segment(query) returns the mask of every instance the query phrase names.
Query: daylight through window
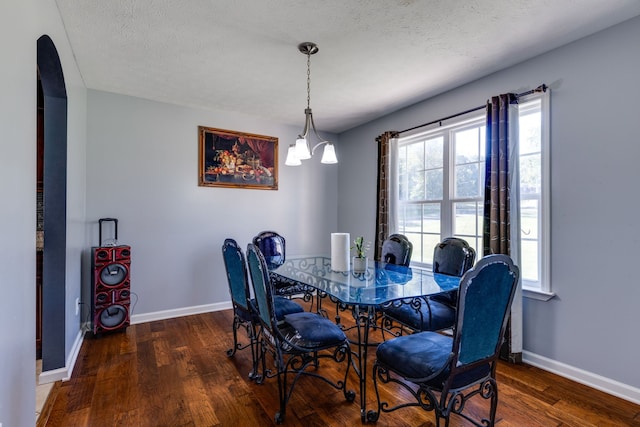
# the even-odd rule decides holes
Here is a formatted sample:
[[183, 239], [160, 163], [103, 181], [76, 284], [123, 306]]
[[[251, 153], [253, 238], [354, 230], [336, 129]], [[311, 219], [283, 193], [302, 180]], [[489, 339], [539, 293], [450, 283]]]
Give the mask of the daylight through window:
[[[407, 236], [414, 245], [412, 264], [431, 268], [434, 246], [445, 237], [453, 236], [463, 238], [476, 250], [478, 257], [482, 257], [482, 234], [485, 162], [485, 111], [481, 110], [448, 121], [445, 125], [413, 135], [401, 137], [398, 142], [398, 170], [397, 231]], [[548, 92], [520, 98], [518, 106], [521, 236], [520, 234], [521, 272], [524, 287], [535, 291], [550, 292], [548, 269], [549, 245], [548, 237], [549, 217], [549, 167]]]

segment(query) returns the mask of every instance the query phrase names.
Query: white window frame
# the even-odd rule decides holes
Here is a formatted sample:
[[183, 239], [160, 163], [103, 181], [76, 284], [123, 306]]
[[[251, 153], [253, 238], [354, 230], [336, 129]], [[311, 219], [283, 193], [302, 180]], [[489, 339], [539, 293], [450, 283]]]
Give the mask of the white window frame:
[[[554, 295], [551, 285], [551, 242], [550, 238], [551, 218], [550, 193], [551, 189], [550, 128], [550, 89], [545, 92], [532, 94], [520, 97], [519, 104], [523, 105], [536, 99], [540, 99], [541, 123], [541, 190], [539, 212], [540, 217], [538, 251], [538, 281], [534, 282], [522, 279], [523, 296], [544, 301], [551, 299]], [[440, 215], [441, 237], [447, 235], [453, 235], [453, 228], [454, 216], [453, 207], [456, 202], [464, 202], [463, 198], [457, 201], [454, 197], [452, 186], [454, 182], [453, 147], [449, 139], [445, 137], [444, 148], [443, 170], [444, 178], [443, 199], [440, 200], [441, 210]], [[430, 139], [437, 133], [448, 131], [452, 128], [460, 128], [466, 125], [477, 123], [479, 118], [484, 119], [485, 115], [484, 111], [475, 111], [452, 119], [444, 124], [436, 124], [400, 138], [398, 143], [402, 145], [421, 139]], [[412, 266], [427, 268], [431, 268], [431, 263], [412, 262]], [[393, 230], [397, 229], [397, 224], [391, 224]], [[397, 191], [391, 191], [397, 197]], [[478, 252], [478, 258], [483, 255]], [[392, 211], [398, 208], [393, 206]], [[397, 166], [398, 162], [392, 163]], [[397, 178], [397, 168], [395, 172]]]
[[551, 171], [550, 114], [550, 88], [543, 92], [524, 96], [519, 99], [519, 103], [523, 104], [538, 99], [540, 100], [541, 122], [541, 180], [540, 217], [541, 215], [539, 250], [539, 276], [538, 285], [530, 281], [522, 280], [523, 296], [534, 299], [545, 301], [550, 299], [555, 295], [552, 291], [551, 280]]
[[[443, 191], [442, 198], [437, 200], [428, 200], [409, 202], [408, 204], [440, 203], [440, 240], [444, 237], [454, 235], [454, 204], [475, 201], [477, 199], [467, 197], [456, 198], [454, 192], [455, 175], [453, 145], [451, 135], [452, 129], [461, 130], [485, 124], [485, 114], [481, 109], [457, 117], [443, 124], [436, 124], [407, 135], [400, 138], [399, 145], [407, 145], [422, 140], [429, 140], [443, 133]], [[427, 262], [411, 261], [412, 266], [431, 269], [433, 263]], [[404, 232], [397, 229], [397, 224], [394, 224], [394, 232]], [[432, 252], [433, 248], [424, 248]], [[481, 193], [478, 200], [482, 199], [483, 195]], [[398, 164], [397, 160], [394, 164]], [[394, 194], [393, 190], [390, 194]], [[395, 206], [392, 210], [396, 210]]]

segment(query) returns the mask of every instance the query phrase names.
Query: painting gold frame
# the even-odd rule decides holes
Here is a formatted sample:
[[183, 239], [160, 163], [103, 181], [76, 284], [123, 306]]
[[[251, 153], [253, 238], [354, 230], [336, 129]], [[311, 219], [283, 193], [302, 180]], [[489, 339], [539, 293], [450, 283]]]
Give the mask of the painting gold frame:
[[273, 190], [278, 190], [278, 138], [274, 137], [220, 129], [198, 126], [199, 140], [199, 186]]

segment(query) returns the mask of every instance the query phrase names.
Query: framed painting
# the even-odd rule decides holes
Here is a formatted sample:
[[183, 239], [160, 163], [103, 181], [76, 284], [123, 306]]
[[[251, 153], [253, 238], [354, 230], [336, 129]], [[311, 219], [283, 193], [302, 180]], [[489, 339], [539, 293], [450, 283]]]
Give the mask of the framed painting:
[[199, 186], [278, 190], [278, 138], [269, 136], [259, 135], [199, 126]]

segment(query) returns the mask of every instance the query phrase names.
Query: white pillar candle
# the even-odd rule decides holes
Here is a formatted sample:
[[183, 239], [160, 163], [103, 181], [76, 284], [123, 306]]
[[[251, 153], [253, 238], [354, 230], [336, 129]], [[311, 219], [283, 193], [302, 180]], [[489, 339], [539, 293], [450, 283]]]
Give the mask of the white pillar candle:
[[333, 271], [344, 272], [349, 271], [350, 264], [349, 260], [350, 242], [350, 233], [331, 233], [331, 267]]

